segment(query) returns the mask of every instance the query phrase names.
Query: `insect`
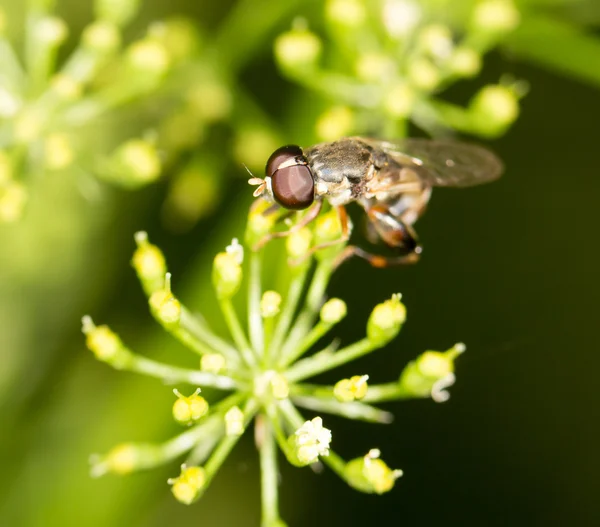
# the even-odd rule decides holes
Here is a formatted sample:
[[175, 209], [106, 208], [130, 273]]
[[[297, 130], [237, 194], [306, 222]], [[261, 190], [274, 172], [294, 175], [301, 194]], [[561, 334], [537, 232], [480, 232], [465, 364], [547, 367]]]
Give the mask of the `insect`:
[[499, 177], [503, 169], [501, 161], [490, 151], [480, 146], [454, 141], [410, 138], [393, 141], [384, 141], [360, 137], [349, 137], [333, 142], [318, 144], [304, 150], [296, 145], [283, 146], [273, 153], [266, 164], [265, 179], [252, 177], [248, 183], [259, 186], [253, 193], [288, 210], [309, 209], [290, 230], [272, 233], [262, 240], [260, 246], [272, 238], [285, 236], [303, 227], [316, 218], [322, 208], [324, 200], [337, 209], [342, 228], [342, 238], [326, 245], [348, 241], [351, 227], [345, 208], [350, 202], [356, 202], [365, 210], [368, 220], [368, 236], [371, 241], [382, 240], [395, 254], [389, 257], [370, 253], [354, 245], [346, 247], [339, 261], [355, 255], [366, 259], [375, 267], [416, 262], [422, 250], [413, 225], [425, 210], [433, 187], [465, 187], [489, 182]]

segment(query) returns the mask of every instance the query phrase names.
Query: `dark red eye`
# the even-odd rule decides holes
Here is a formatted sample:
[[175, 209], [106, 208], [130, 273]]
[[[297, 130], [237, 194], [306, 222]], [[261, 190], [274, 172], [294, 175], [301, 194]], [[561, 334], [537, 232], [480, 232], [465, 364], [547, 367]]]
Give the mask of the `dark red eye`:
[[285, 208], [295, 210], [307, 209], [314, 202], [314, 181], [310, 170], [308, 166], [303, 164], [298, 164], [281, 168], [274, 173], [271, 180], [272, 191], [275, 201]]
[[296, 145], [286, 145], [276, 150], [270, 157], [265, 168], [266, 176], [271, 178], [271, 189], [276, 202], [287, 209], [298, 210], [307, 208], [314, 202], [314, 183], [311, 171], [300, 147]]
[[[265, 172], [267, 177], [272, 177], [275, 172], [279, 169], [282, 164], [297, 164], [301, 163], [305, 164], [305, 162], [302, 150], [298, 145], [286, 145], [275, 150], [268, 160], [266, 165]], [[296, 160], [300, 163], [292, 163]]]

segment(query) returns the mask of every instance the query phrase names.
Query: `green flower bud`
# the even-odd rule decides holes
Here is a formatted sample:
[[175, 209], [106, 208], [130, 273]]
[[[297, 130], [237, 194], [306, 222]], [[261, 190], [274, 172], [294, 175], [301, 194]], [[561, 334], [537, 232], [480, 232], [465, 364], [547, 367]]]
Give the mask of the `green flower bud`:
[[265, 211], [270, 208], [272, 204], [262, 199], [254, 202], [254, 203], [249, 212], [245, 236], [245, 240], [246, 244], [252, 247], [260, 241], [266, 235], [271, 231], [278, 217], [276, 213], [272, 214], [265, 214]]
[[168, 272], [167, 276], [165, 288], [154, 292], [149, 299], [149, 304], [152, 312], [158, 321], [167, 326], [174, 326], [178, 325], [181, 317], [181, 303], [175, 298], [170, 289], [170, 276]]
[[445, 402], [449, 397], [449, 393], [445, 390], [455, 382], [454, 369], [454, 360], [467, 349], [461, 342], [444, 352], [426, 351], [405, 367], [400, 377], [399, 382], [401, 388], [410, 394], [420, 397], [431, 397], [437, 402]]
[[231, 245], [226, 248], [226, 252], [218, 253], [214, 260], [212, 278], [218, 299], [225, 299], [230, 298], [236, 294], [240, 286], [243, 274], [241, 264], [243, 260], [243, 248], [235, 238]]
[[432, 57], [435, 59], [446, 59], [451, 55], [453, 44], [452, 33], [449, 27], [441, 24], [431, 24], [420, 30], [418, 37], [418, 43], [421, 48]]
[[286, 237], [286, 248], [289, 257], [294, 260], [303, 258], [309, 251], [311, 247], [313, 234], [311, 230], [307, 227], [305, 227], [295, 232]]
[[149, 243], [147, 233], [140, 231], [135, 234], [135, 240], [137, 247], [132, 259], [132, 265], [144, 285], [145, 289], [151, 293], [155, 291], [160, 290], [164, 287], [166, 272], [166, 264], [164, 256], [160, 249], [156, 246]]
[[194, 85], [187, 93], [186, 98], [193, 110], [194, 114], [203, 121], [209, 123], [221, 121], [227, 118], [230, 114], [233, 104], [233, 96], [227, 84], [213, 75]]
[[82, 94], [82, 88], [81, 84], [69, 76], [64, 74], [56, 74], [51, 80], [51, 85], [52, 89], [58, 96], [66, 101], [74, 101], [80, 98]]
[[[331, 209], [325, 213], [321, 215], [315, 220], [314, 237], [314, 244], [319, 245], [330, 242], [340, 240], [342, 236], [342, 226], [336, 209]], [[326, 259], [334, 257], [343, 249], [344, 244], [340, 243], [320, 250], [316, 254], [317, 259]]]
[[292, 70], [310, 68], [315, 66], [320, 56], [322, 49], [321, 41], [316, 35], [305, 28], [298, 28], [284, 33], [275, 39], [275, 56], [277, 61], [282, 68]]
[[132, 44], [128, 49], [126, 53], [127, 59], [131, 65], [141, 73], [146, 73], [155, 76], [159, 76], [165, 73], [170, 65], [170, 58], [163, 44], [151, 39], [144, 39]]
[[123, 344], [120, 338], [106, 325], [99, 326], [95, 326], [90, 316], [84, 316], [82, 320], [82, 330], [86, 337], [86, 345], [94, 354], [97, 359], [107, 363], [118, 369], [126, 367], [132, 361], [132, 354]]
[[107, 54], [115, 51], [121, 46], [121, 34], [117, 26], [110, 22], [105, 20], [100, 20], [91, 24], [84, 29], [82, 37], [83, 46], [102, 54]]
[[449, 60], [447, 65], [451, 72], [463, 77], [473, 77], [478, 74], [481, 69], [482, 64], [481, 55], [473, 49], [465, 47], [456, 47]]
[[245, 429], [244, 419], [244, 415], [242, 411], [238, 406], [234, 406], [226, 412], [224, 419], [225, 419], [225, 427], [227, 436], [239, 436], [243, 434]]
[[318, 119], [315, 127], [318, 138], [323, 141], [333, 141], [351, 134], [354, 127], [354, 116], [353, 112], [350, 108], [343, 106], [336, 106], [323, 113]]
[[377, 305], [372, 312], [367, 323], [367, 338], [374, 344], [378, 346], [383, 346], [397, 336], [406, 318], [406, 307], [400, 302], [401, 294], [394, 294], [391, 299]]
[[107, 473], [112, 473], [122, 475], [128, 474], [134, 471], [155, 466], [162, 455], [161, 447], [152, 444], [140, 443], [124, 443], [116, 446], [104, 456], [94, 455], [90, 457], [91, 467], [91, 473], [92, 477], [99, 477]]
[[204, 416], [208, 412], [209, 406], [208, 402], [203, 397], [199, 395], [201, 391], [199, 387], [191, 396], [187, 397], [183, 396], [176, 388], [173, 391], [177, 398], [173, 406], [172, 412], [174, 418], [177, 422], [188, 426], [196, 422]]
[[65, 22], [61, 19], [57, 17], [44, 17], [36, 21], [35, 33], [35, 37], [40, 41], [50, 45], [58, 45], [66, 40], [68, 33], [68, 28]]
[[378, 52], [371, 52], [369, 53], [362, 53], [358, 55], [355, 67], [356, 73], [359, 78], [367, 82], [381, 83], [386, 80], [391, 78], [395, 74], [397, 67], [395, 62], [391, 56]]
[[217, 353], [207, 353], [201, 357], [200, 364], [200, 369], [203, 371], [217, 374], [223, 371], [226, 367], [226, 360], [221, 354]]
[[332, 298], [325, 303], [322, 307], [320, 311], [320, 317], [321, 321], [327, 324], [336, 324], [342, 320], [346, 316], [347, 312], [347, 307], [346, 303], [342, 300], [338, 298]]
[[171, 490], [175, 498], [182, 503], [188, 505], [197, 500], [201, 495], [205, 487], [207, 481], [206, 472], [202, 467], [196, 466], [187, 467], [186, 465], [182, 465], [181, 470], [181, 474], [176, 478], [169, 479], [168, 482], [171, 486]]
[[520, 21], [520, 14], [514, 3], [510, 0], [484, 0], [477, 5], [474, 10], [472, 15], [471, 24], [474, 30], [489, 32], [508, 32], [517, 27]]
[[416, 98], [415, 90], [408, 84], [404, 82], [400, 82], [391, 86], [384, 96], [383, 105], [384, 110], [392, 117], [400, 119], [410, 117]]
[[407, 73], [409, 79], [415, 87], [425, 91], [433, 91], [438, 85], [441, 79], [440, 70], [428, 59], [421, 57], [409, 61]]
[[275, 316], [279, 313], [280, 309], [281, 300], [281, 295], [275, 291], [267, 291], [263, 293], [260, 303], [260, 308], [262, 318], [271, 318]]
[[352, 459], [346, 466], [346, 476], [349, 484], [357, 490], [367, 493], [371, 493], [382, 494], [392, 489], [397, 479], [402, 476], [402, 470], [391, 470], [380, 458], [380, 451], [376, 449], [372, 449], [367, 455], [362, 458]]
[[44, 146], [44, 151], [45, 163], [48, 169], [53, 170], [60, 170], [66, 168], [72, 164], [74, 157], [74, 153], [69, 138], [64, 134], [57, 133], [47, 136]]
[[151, 142], [141, 139], [132, 139], [119, 146], [105, 165], [105, 170], [100, 175], [123, 185], [131, 187], [139, 187], [155, 181], [160, 177], [162, 168], [160, 159], [156, 148]]
[[507, 129], [516, 119], [519, 113], [519, 107], [518, 98], [514, 90], [507, 86], [499, 85], [487, 85], [480, 90], [473, 98], [470, 103], [468, 108], [470, 120], [475, 131], [480, 134], [489, 137], [496, 137], [503, 134]]
[[365, 22], [367, 15], [365, 6], [363, 0], [327, 0], [325, 15], [327, 19], [331, 24], [336, 25], [343, 26], [349, 29], [359, 27]]
[[361, 376], [354, 376], [349, 379], [343, 379], [337, 382], [334, 388], [333, 393], [336, 399], [341, 402], [350, 402], [364, 398], [368, 389], [368, 375], [363, 375]]
[[199, 50], [200, 44], [200, 37], [194, 24], [190, 21], [183, 18], [174, 18], [169, 20], [156, 22], [151, 25], [148, 32], [151, 38], [160, 42], [165, 48], [172, 59], [178, 62], [191, 57], [195, 53]]

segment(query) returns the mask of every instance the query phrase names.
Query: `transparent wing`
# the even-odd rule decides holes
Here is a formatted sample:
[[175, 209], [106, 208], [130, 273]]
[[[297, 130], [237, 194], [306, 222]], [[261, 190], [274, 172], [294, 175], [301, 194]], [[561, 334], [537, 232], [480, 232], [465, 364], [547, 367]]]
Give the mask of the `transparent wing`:
[[415, 138], [410, 138], [393, 141], [382, 141], [360, 138], [373, 147], [382, 150], [400, 164], [410, 166], [417, 172], [421, 180], [433, 186], [456, 187], [465, 187], [481, 184], [497, 179], [503, 171], [503, 164], [495, 154], [483, 147], [477, 145], [448, 140], [434, 140]]

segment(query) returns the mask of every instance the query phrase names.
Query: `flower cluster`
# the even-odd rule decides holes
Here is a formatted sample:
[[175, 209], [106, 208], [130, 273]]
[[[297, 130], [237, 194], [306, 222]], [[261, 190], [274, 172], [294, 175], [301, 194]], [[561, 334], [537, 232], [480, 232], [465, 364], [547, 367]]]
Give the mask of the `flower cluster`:
[[[40, 1], [28, 2], [25, 14], [24, 43], [20, 48], [21, 33], [11, 36], [6, 15], [0, 9], [0, 53], [3, 65], [0, 79], [0, 222], [14, 222], [21, 218], [34, 184], [41, 175], [77, 178], [86, 182], [89, 175], [128, 188], [137, 188], [157, 180], [182, 152], [196, 147], [207, 124], [223, 118], [230, 108], [229, 92], [220, 84], [208, 66], [201, 72], [196, 62], [201, 41], [198, 29], [184, 19], [176, 18], [152, 23], [138, 39], [126, 40], [125, 33], [128, 25], [137, 14], [141, 4], [136, 0], [94, 0], [95, 18], [83, 30], [71, 51], [63, 59], [63, 47], [68, 42], [69, 26], [55, 13], [54, 2]], [[212, 177], [203, 166], [193, 163], [183, 169], [168, 197], [168, 204], [179, 207], [187, 215], [199, 215], [198, 211], [214, 193]], [[180, 198], [182, 193], [189, 196], [192, 189], [194, 195], [205, 196], [205, 200], [197, 199], [192, 211]]]
[[325, 5], [326, 40], [310, 31], [306, 19], [296, 19], [291, 30], [280, 35], [275, 44], [275, 56], [281, 70], [287, 77], [322, 97], [326, 107], [316, 122], [315, 133], [323, 142], [369, 130], [377, 130], [387, 138], [406, 136], [406, 124], [409, 119], [431, 135], [448, 130], [460, 131], [485, 137], [501, 136], [519, 115], [518, 100], [526, 90], [525, 84], [506, 77], [498, 83], [482, 87], [464, 108], [438, 99], [438, 94], [460, 79], [475, 77], [481, 71], [483, 55], [497, 44], [519, 24], [520, 14], [511, 0], [478, 0], [472, 10], [458, 9], [446, 23], [438, 10], [428, 9], [427, 2], [412, 0], [326, 0]]
[[[132, 262], [149, 300], [150, 311], [159, 324], [200, 358], [198, 369], [188, 369], [155, 361], [133, 352], [108, 326], [96, 326], [87, 315], [82, 321], [87, 345], [97, 359], [118, 369], [132, 371], [159, 378], [166, 383], [190, 384], [189, 396], [174, 389], [173, 418], [186, 428], [181, 434], [161, 444], [133, 443], [119, 445], [105, 455], [92, 456], [92, 475], [99, 476], [108, 472], [123, 474], [184, 458], [180, 474], [169, 480], [174, 497], [187, 505], [199, 499], [236, 443], [254, 419], [256, 446], [260, 454], [263, 526], [282, 526], [277, 503], [278, 488], [277, 447], [294, 467], [324, 462], [352, 487], [363, 492], [380, 494], [391, 490], [402, 471], [391, 469], [381, 458], [378, 448], [347, 462], [333, 451], [336, 440], [323, 414], [332, 414], [367, 422], [390, 423], [393, 415], [373, 405], [385, 401], [424, 397], [444, 402], [448, 397], [446, 388], [454, 382], [454, 360], [465, 348], [461, 343], [444, 352], [427, 351], [408, 364], [395, 381], [383, 384], [369, 384], [369, 376], [363, 370], [330, 386], [307, 383], [311, 378], [383, 348], [398, 335], [406, 319], [406, 309], [398, 293], [373, 308], [362, 339], [338, 349], [338, 338], [319, 350], [318, 345], [348, 313], [344, 300], [337, 298], [325, 299], [327, 285], [344, 244], [317, 250], [320, 240], [339, 237], [341, 230], [334, 210], [325, 211], [310, 227], [304, 227], [286, 237], [285, 244], [289, 265], [283, 267], [288, 291], [263, 290], [265, 247], [246, 255], [243, 247], [262, 246], [256, 243], [279, 226], [279, 213], [266, 214], [269, 205], [260, 200], [250, 213], [244, 245], [235, 240], [214, 258], [212, 280], [217, 300], [231, 337], [218, 336], [198, 313], [191, 313], [174, 294], [163, 254], [142, 232], [135, 236], [137, 247]], [[241, 292], [245, 277], [247, 282], [247, 329], [242, 323], [232, 300]], [[205, 399], [202, 394], [205, 387], [228, 393], [214, 401]], [[301, 414], [299, 407], [318, 413], [310, 421]]]

